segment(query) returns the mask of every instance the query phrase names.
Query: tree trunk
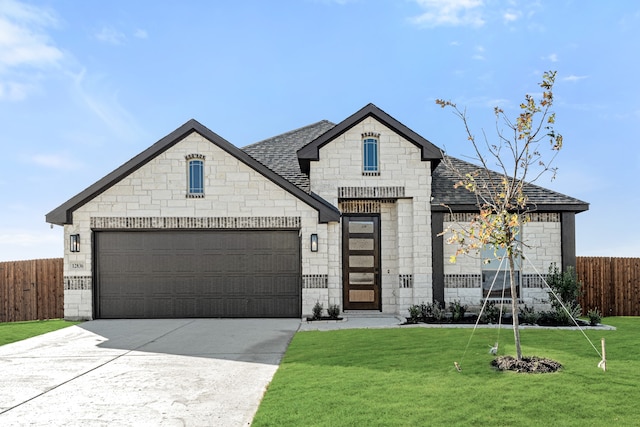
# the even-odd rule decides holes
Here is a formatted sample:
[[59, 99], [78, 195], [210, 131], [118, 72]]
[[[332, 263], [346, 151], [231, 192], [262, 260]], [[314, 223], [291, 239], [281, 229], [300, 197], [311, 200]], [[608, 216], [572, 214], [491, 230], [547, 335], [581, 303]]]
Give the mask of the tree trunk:
[[513, 253], [509, 253], [508, 257], [509, 261], [509, 267], [510, 281], [512, 304], [512, 312], [513, 326], [514, 338], [516, 349], [516, 357], [518, 361], [522, 360], [522, 354], [521, 349], [519, 329], [518, 308], [518, 304], [517, 291], [515, 277], [515, 265], [513, 257], [514, 257]]

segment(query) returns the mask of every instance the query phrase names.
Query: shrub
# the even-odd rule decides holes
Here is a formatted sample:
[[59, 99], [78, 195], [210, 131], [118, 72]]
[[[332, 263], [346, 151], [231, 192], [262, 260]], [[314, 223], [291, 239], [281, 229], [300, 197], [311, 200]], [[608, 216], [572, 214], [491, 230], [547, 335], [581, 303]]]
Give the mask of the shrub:
[[521, 323], [525, 324], [536, 325], [540, 320], [542, 313], [536, 312], [533, 307], [529, 307], [525, 304], [523, 308], [520, 308], [519, 318]]
[[411, 305], [408, 309], [409, 315], [409, 319], [407, 320], [411, 323], [418, 323], [420, 319], [421, 315], [421, 306], [419, 305]]
[[332, 319], [338, 319], [340, 312], [340, 307], [337, 304], [329, 305], [329, 306], [327, 310], [328, 316]]
[[595, 326], [601, 322], [602, 316], [601, 312], [599, 311], [597, 307], [594, 309], [592, 309], [588, 311], [587, 315], [589, 319], [589, 322], [591, 326]]
[[314, 306], [312, 310], [313, 315], [313, 319], [316, 320], [320, 319], [322, 316], [323, 309], [323, 305], [319, 303], [319, 300]]
[[580, 289], [581, 284], [576, 275], [575, 269], [569, 266], [565, 272], [561, 272], [554, 262], [549, 268], [549, 273], [547, 277], [547, 282], [552, 291], [548, 292], [552, 309], [551, 316], [558, 325], [570, 325], [574, 323], [574, 319], [581, 315], [581, 308], [577, 301], [581, 293]]
[[484, 308], [484, 309], [480, 318], [480, 322], [493, 324], [494, 323], [498, 323], [500, 319], [500, 308], [497, 306], [495, 301], [488, 301]]
[[423, 302], [420, 305], [420, 312], [421, 320], [425, 322], [429, 319], [433, 317], [433, 303], [425, 304], [427, 303]]
[[445, 310], [441, 307], [439, 303], [432, 303], [431, 309], [432, 315], [432, 317], [436, 322], [440, 323], [445, 319], [446, 315], [446, 314]]
[[463, 320], [468, 307], [467, 305], [462, 305], [459, 300], [455, 300], [449, 304], [449, 310], [452, 315], [452, 322], [458, 322]]
[[581, 314], [581, 309], [579, 305], [574, 303], [573, 305], [566, 305], [567, 310], [561, 307], [558, 309], [555, 308], [549, 311], [541, 312], [538, 324], [543, 325], [566, 326], [573, 326], [577, 322], [575, 321]]

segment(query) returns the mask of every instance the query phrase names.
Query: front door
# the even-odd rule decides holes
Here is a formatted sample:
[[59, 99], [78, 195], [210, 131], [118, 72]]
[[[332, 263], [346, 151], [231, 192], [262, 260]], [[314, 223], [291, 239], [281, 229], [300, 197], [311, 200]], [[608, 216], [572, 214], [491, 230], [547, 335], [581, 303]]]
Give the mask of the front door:
[[344, 310], [381, 310], [380, 285], [380, 233], [379, 224], [380, 220], [379, 216], [357, 216], [343, 216], [343, 290]]

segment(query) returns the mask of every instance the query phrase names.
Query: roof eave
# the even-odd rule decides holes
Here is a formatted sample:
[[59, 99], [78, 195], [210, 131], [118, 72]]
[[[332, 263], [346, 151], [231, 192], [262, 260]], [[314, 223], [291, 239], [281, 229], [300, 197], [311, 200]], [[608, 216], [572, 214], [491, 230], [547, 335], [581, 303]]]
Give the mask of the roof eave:
[[[531, 212], [571, 212], [578, 213], [586, 211], [590, 208], [588, 203], [577, 203], [575, 204], [541, 204], [533, 206]], [[433, 203], [431, 206], [431, 210], [435, 212], [452, 212], [457, 213], [478, 212], [478, 206], [474, 204], [451, 204], [445, 205], [438, 203]]]
[[297, 151], [298, 160], [302, 171], [308, 175], [310, 167], [310, 161], [318, 161], [320, 148], [350, 129], [368, 117], [373, 117], [380, 122], [421, 149], [421, 161], [432, 161], [432, 171], [443, 158], [441, 150], [426, 139], [407, 127], [373, 104], [370, 103]]
[[319, 196], [313, 197], [262, 164], [194, 119], [192, 119], [154, 144], [80, 193], [70, 199], [47, 214], [45, 218], [48, 223], [59, 225], [71, 224], [73, 220], [73, 212], [135, 171], [143, 166], [161, 153], [177, 143], [192, 132], [196, 132], [245, 164], [318, 211], [320, 222], [339, 221], [339, 211]]

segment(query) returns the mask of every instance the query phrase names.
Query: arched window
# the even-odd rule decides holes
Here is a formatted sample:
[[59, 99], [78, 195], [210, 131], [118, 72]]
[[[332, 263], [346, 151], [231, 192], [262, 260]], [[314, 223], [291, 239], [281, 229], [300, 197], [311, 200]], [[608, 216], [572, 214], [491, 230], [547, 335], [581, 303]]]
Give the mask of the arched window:
[[368, 136], [363, 139], [363, 175], [379, 175], [379, 167], [378, 144], [378, 138], [376, 137]]
[[188, 185], [187, 192], [187, 197], [204, 197], [204, 156], [200, 155], [189, 155], [187, 158], [187, 181]]

